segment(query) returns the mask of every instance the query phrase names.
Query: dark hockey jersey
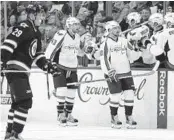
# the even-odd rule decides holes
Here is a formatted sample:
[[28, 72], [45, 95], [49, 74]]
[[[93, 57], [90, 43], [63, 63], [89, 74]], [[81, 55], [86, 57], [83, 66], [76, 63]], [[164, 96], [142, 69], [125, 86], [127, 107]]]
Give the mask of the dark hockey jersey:
[[33, 22], [29, 20], [26, 21], [21, 23], [20, 24], [20, 25], [13, 28], [13, 30], [11, 34], [9, 34], [0, 48], [1, 50], [1, 61], [7, 65], [7, 69], [25, 70], [29, 71], [33, 62], [34, 62], [41, 68], [46, 63], [46, 59], [44, 55], [45, 54], [41, 52], [42, 48], [41, 43], [41, 34], [38, 29], [34, 26]]

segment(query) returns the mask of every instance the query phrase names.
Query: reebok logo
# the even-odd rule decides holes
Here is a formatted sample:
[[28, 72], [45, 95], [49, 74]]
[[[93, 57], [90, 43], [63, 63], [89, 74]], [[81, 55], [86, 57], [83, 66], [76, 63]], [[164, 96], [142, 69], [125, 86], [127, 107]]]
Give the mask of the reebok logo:
[[159, 88], [159, 105], [158, 103], [159, 107], [159, 116], [162, 116], [160, 115], [164, 116], [165, 114], [165, 107], [166, 105], [164, 101], [166, 97], [165, 89], [164, 85], [165, 85], [166, 72], [161, 72], [163, 73], [160, 73]]
[[158, 71], [158, 97], [157, 112], [157, 128], [167, 128], [167, 88], [168, 82], [167, 84], [168, 80], [168, 72], [166, 71]]

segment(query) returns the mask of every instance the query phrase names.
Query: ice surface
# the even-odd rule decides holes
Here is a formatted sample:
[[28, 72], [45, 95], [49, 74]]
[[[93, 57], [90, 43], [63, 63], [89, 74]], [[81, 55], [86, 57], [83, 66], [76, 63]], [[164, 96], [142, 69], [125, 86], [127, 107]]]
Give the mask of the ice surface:
[[[124, 129], [113, 129], [109, 127], [100, 127], [102, 126], [94, 127], [90, 126], [90, 127], [83, 126], [71, 127], [61, 127], [56, 124], [58, 123], [47, 123], [49, 122], [43, 123], [32, 123], [32, 122], [27, 124], [23, 133], [22, 132], [22, 137], [26, 140], [174, 140], [174, 131], [168, 130], [157, 130], [139, 129], [132, 130]], [[1, 140], [3, 140], [3, 139], [5, 132], [5, 123], [1, 123], [3, 130], [0, 131], [0, 136]]]

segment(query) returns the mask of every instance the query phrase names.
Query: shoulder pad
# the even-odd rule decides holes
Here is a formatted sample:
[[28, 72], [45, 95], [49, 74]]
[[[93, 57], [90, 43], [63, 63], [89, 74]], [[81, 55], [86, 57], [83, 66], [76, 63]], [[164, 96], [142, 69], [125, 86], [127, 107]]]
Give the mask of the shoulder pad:
[[63, 30], [59, 30], [58, 32], [57, 30], [57, 34], [61, 36], [62, 35], [66, 35], [64, 34], [68, 31]]

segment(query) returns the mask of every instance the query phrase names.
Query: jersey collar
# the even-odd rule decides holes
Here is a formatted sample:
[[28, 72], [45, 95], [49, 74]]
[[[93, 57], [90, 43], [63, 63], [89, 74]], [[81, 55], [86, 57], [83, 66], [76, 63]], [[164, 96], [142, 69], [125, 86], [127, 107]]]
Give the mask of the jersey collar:
[[72, 39], [74, 40], [75, 39], [75, 35], [70, 34], [70, 33], [67, 29], [67, 32]]

